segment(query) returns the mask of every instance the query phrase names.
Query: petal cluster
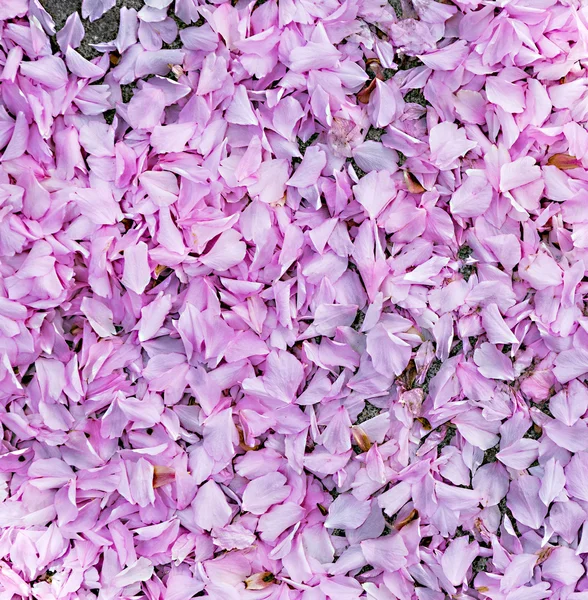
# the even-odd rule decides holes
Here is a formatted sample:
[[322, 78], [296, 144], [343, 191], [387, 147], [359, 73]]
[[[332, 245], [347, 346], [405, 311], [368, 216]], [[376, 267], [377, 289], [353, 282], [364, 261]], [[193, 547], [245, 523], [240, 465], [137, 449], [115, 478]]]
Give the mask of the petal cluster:
[[118, 35], [87, 48], [84, 29], [114, 8], [115, 0], [84, 0], [59, 31], [40, 0], [1, 0], [0, 22], [0, 598], [185, 600], [200, 596], [216, 600], [442, 600], [448, 597], [497, 600], [588, 599], [588, 310], [588, 8], [582, 0], [403, 1], [399, 16], [386, 0], [147, 0], [141, 9], [121, 7]]

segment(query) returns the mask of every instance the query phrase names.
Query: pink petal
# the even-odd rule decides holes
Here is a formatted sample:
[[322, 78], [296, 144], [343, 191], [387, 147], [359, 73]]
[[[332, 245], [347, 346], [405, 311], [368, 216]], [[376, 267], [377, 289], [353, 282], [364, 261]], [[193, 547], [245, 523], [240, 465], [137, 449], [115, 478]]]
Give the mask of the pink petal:
[[103, 76], [106, 69], [99, 66], [87, 60], [69, 46], [65, 53], [67, 66], [70, 71], [81, 78], [99, 78]]
[[518, 470], [525, 470], [537, 459], [539, 450], [539, 445], [536, 440], [526, 439], [520, 439], [506, 448], [500, 451], [496, 456], [502, 463], [508, 467]]
[[507, 504], [511, 510], [516, 520], [533, 529], [541, 527], [547, 512], [545, 505], [539, 500], [538, 495], [541, 485], [541, 481], [536, 477], [529, 475], [523, 475], [519, 478], [511, 483], [509, 492], [507, 498]]
[[391, 573], [397, 571], [406, 565], [408, 552], [407, 548], [402, 538], [397, 534], [374, 539], [364, 540], [360, 544], [363, 554], [367, 563], [377, 568], [381, 568]]
[[368, 107], [368, 111], [375, 126], [379, 128], [385, 127], [393, 122], [402, 114], [404, 107], [404, 100], [397, 85], [394, 80], [390, 80], [383, 82], [377, 79], [374, 92], [371, 94]]
[[137, 244], [124, 250], [124, 268], [122, 282], [127, 288], [138, 294], [142, 294], [151, 280], [151, 270], [148, 260], [148, 246], [142, 241]]
[[494, 302], [484, 307], [481, 312], [482, 324], [486, 332], [489, 342], [493, 344], [518, 344], [518, 340], [507, 325], [499, 311], [498, 307]]
[[289, 496], [291, 489], [290, 485], [286, 485], [286, 477], [280, 473], [275, 472], [259, 477], [248, 483], [243, 494], [242, 510], [258, 515], [265, 513], [270, 506], [277, 504], [283, 501]]
[[369, 332], [367, 338], [367, 351], [371, 358], [375, 368], [379, 373], [384, 374], [392, 373], [396, 375], [400, 375], [406, 367], [411, 357], [411, 349], [409, 345], [394, 334], [389, 332], [384, 325], [380, 323]]
[[522, 86], [511, 83], [496, 77], [488, 77], [486, 80], [486, 93], [489, 101], [499, 106], [509, 113], [522, 113], [525, 107], [525, 101], [524, 92]]
[[160, 124], [163, 112], [166, 106], [166, 101], [164, 93], [160, 90], [151, 86], [146, 86], [134, 94], [128, 105], [128, 115], [130, 124], [135, 128], [142, 129], [153, 129]]
[[514, 372], [510, 359], [492, 344], [486, 342], [474, 351], [474, 361], [478, 367], [481, 374], [488, 378], [505, 380], [510, 381], [514, 380]]
[[363, 207], [370, 218], [376, 218], [393, 198], [396, 194], [396, 187], [388, 172], [384, 171], [380, 172], [372, 171], [362, 179], [353, 189], [357, 200]]
[[213, 247], [208, 253], [200, 257], [201, 262], [207, 266], [217, 271], [225, 271], [242, 262], [245, 256], [247, 245], [241, 240], [241, 236], [236, 230], [230, 230], [222, 233]]
[[555, 376], [560, 383], [566, 383], [578, 377], [582, 376], [588, 372], [588, 350], [580, 349], [563, 350], [556, 358], [554, 372]]
[[34, 61], [22, 62], [20, 66], [20, 73], [37, 83], [39, 83], [48, 88], [54, 90], [64, 87], [68, 80], [67, 71], [62, 59], [54, 56], [46, 56]]
[[426, 66], [439, 71], [452, 71], [458, 68], [460, 64], [464, 61], [468, 54], [468, 50], [465, 41], [461, 40], [427, 54], [418, 56]]
[[238, 85], [235, 90], [232, 100], [225, 114], [225, 117], [229, 123], [232, 123], [240, 125], [257, 125], [258, 121], [248, 97], [247, 90], [244, 85]]
[[194, 516], [196, 524], [203, 529], [209, 531], [214, 528], [221, 528], [228, 524], [232, 516], [233, 512], [228, 503], [225, 495], [219, 485], [210, 479], [200, 487], [192, 504], [194, 512]]
[[463, 156], [471, 150], [477, 147], [477, 143], [467, 139], [464, 129], [460, 129], [453, 123], [446, 122], [435, 125], [430, 131], [429, 136], [429, 140], [431, 151], [431, 160], [439, 169], [444, 170], [454, 168], [457, 164], [457, 159]]
[[483, 172], [473, 170], [468, 173], [468, 177], [454, 193], [450, 202], [450, 206], [452, 214], [466, 218], [475, 217], [483, 214], [490, 206], [493, 197], [493, 193]]
[[257, 182], [249, 186], [249, 193], [255, 196], [258, 196], [261, 201], [268, 204], [272, 204], [281, 202], [286, 190], [286, 183], [289, 179], [288, 166], [287, 160], [275, 160], [263, 161], [257, 173]]
[[186, 145], [193, 135], [195, 131], [195, 127], [193, 124], [180, 123], [168, 125], [157, 125], [153, 130], [151, 137], [151, 144], [157, 153], [162, 153], [179, 152], [183, 151]]
[[500, 192], [506, 192], [533, 182], [541, 177], [541, 171], [532, 157], [523, 157], [503, 165], [500, 170]]
[[474, 559], [479, 554], [479, 546], [477, 542], [468, 543], [469, 541], [468, 536], [462, 536], [454, 540], [450, 543], [448, 548], [443, 554], [441, 561], [444, 573], [447, 578], [452, 584], [457, 586], [463, 583], [466, 573]]
[[371, 507], [369, 502], [363, 502], [348, 494], [344, 494], [337, 497], [329, 508], [329, 513], [325, 522], [325, 527], [331, 528], [350, 529], [356, 529], [364, 523], [370, 513]]
[[307, 150], [301, 163], [296, 169], [294, 173], [287, 182], [287, 185], [299, 188], [303, 188], [308, 187], [317, 183], [319, 177], [327, 162], [325, 153], [316, 147], [312, 146]]
[[88, 19], [92, 22], [98, 19], [106, 12], [115, 6], [115, 0], [83, 0], [82, 5], [82, 16], [84, 19]]
[[577, 556], [572, 548], [562, 547], [554, 549], [541, 567], [542, 574], [546, 579], [568, 585], [576, 584], [579, 579], [584, 575], [585, 571], [581, 558]]
[[62, 52], [65, 53], [68, 47], [75, 49], [79, 46], [85, 35], [85, 31], [78, 12], [77, 11], [71, 13], [68, 17], [65, 24], [56, 36], [57, 41]]

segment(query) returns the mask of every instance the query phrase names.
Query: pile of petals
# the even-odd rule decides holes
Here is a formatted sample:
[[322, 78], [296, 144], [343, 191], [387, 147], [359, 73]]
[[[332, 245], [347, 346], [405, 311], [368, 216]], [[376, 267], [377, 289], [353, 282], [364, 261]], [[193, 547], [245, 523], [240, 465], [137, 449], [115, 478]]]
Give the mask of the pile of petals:
[[85, 27], [116, 5], [114, 0], [85, 0], [60, 31], [38, 0], [0, 0], [0, 599], [274, 600], [588, 599], [588, 542], [588, 136], [588, 7], [583, 0], [403, 0], [401, 18], [386, 0], [146, 0], [143, 9], [121, 8], [118, 37], [95, 44], [96, 58], [83, 57]]

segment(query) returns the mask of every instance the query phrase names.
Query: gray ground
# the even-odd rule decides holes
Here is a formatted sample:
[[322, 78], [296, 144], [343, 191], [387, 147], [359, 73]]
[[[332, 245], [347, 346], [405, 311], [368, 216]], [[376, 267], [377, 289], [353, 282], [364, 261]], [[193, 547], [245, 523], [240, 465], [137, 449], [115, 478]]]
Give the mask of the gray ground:
[[[105, 42], [113, 40], [117, 35], [119, 23], [119, 11], [121, 7], [141, 9], [144, 5], [143, 0], [117, 0], [115, 7], [107, 12], [98, 20], [91, 23], [87, 20], [83, 20], [86, 35], [78, 51], [87, 58], [93, 58], [99, 54], [89, 45], [94, 43]], [[54, 19], [57, 32], [61, 29], [65, 23], [68, 16], [77, 10], [81, 14], [81, 10], [82, 0], [40, 0], [40, 2], [47, 11]]]

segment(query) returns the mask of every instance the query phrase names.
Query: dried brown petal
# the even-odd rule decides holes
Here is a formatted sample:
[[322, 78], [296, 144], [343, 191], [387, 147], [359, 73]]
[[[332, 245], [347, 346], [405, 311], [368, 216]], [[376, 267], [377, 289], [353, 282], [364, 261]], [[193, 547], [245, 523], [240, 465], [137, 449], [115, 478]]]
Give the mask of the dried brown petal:
[[244, 582], [247, 590], [261, 590], [266, 588], [275, 583], [275, 577], [269, 570], [264, 572], [256, 573], [247, 578]]
[[409, 390], [402, 393], [400, 397], [400, 401], [409, 411], [413, 416], [418, 417], [421, 412], [421, 407], [424, 400], [424, 392], [422, 388], [414, 388]]
[[181, 65], [174, 65], [170, 64], [169, 66], [171, 70], [171, 71], [176, 78], [178, 78], [185, 74], [185, 73]]
[[556, 547], [551, 546], [547, 546], [536, 553], [538, 557], [535, 565], [539, 565], [546, 561], [550, 556], [555, 548]]
[[404, 175], [404, 180], [406, 185], [409, 192], [414, 194], [423, 193], [425, 189], [419, 182], [414, 175], [409, 172], [405, 170], [403, 173]]
[[156, 489], [163, 486], [173, 482], [175, 478], [175, 470], [169, 467], [156, 465], [154, 467], [153, 484], [153, 488]]
[[358, 92], [357, 97], [357, 101], [363, 104], [368, 104], [371, 94], [374, 90], [376, 86], [376, 79], [374, 78], [367, 84]]
[[543, 548], [534, 554], [537, 554], [537, 562], [534, 564], [540, 565], [540, 564], [545, 562], [551, 555], [551, 553], [555, 550], [555, 546], [545, 546], [547, 547]]
[[414, 360], [411, 359], [403, 373], [398, 377], [403, 384], [403, 388], [410, 390], [413, 386], [418, 374]]
[[372, 444], [369, 438], [363, 429], [358, 425], [354, 425], [352, 428], [352, 434], [357, 445], [363, 452], [367, 452], [371, 448]]
[[418, 518], [419, 514], [417, 510], [413, 509], [408, 515], [408, 516], [401, 520], [396, 522], [394, 527], [398, 530], [400, 530], [411, 522]]
[[382, 81], [385, 81], [385, 77], [384, 70], [379, 62], [374, 64], [370, 65], [370, 68], [374, 74], [376, 79], [378, 79]]
[[575, 157], [568, 154], [562, 153], [558, 153], [551, 156], [548, 160], [547, 164], [551, 166], [555, 166], [561, 170], [571, 170], [580, 167], [581, 165], [580, 161]]
[[248, 451], [254, 451], [258, 449], [259, 449], [259, 445], [253, 446], [253, 447], [246, 444], [244, 434], [242, 429], [240, 425], [236, 425], [239, 437], [239, 445], [243, 450]]
[[421, 423], [421, 424], [426, 431], [430, 431], [432, 428], [431, 424], [430, 423], [426, 418], [422, 417], [417, 417], [416, 420]]

